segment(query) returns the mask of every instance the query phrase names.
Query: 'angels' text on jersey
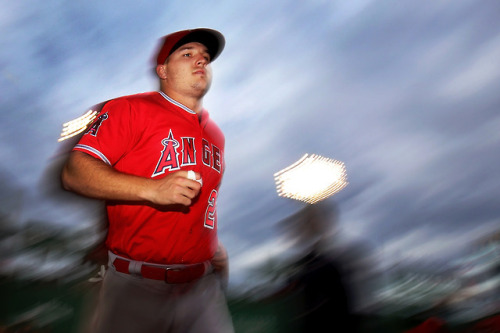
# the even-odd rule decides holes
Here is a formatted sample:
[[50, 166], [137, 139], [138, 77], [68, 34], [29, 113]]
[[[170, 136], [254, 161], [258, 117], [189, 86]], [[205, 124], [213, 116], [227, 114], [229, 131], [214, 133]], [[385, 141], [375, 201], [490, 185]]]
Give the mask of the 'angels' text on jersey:
[[[175, 138], [171, 129], [168, 136], [162, 140], [163, 149], [152, 177], [164, 174], [166, 170], [178, 170], [182, 167], [197, 164], [196, 157], [195, 137], [181, 137], [180, 141]], [[209, 143], [206, 139], [202, 139], [202, 160], [203, 164], [215, 170], [220, 173], [221, 169], [221, 153], [220, 148], [215, 145]]]

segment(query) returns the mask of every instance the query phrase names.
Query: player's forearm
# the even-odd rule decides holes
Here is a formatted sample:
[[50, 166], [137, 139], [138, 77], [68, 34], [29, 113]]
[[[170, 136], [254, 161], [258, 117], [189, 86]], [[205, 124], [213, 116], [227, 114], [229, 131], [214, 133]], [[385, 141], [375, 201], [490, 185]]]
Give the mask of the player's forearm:
[[114, 200], [137, 201], [145, 200], [149, 187], [147, 183], [153, 181], [149, 179], [121, 173], [111, 167], [103, 162], [89, 155], [82, 152], [74, 151], [70, 155], [61, 175], [62, 184], [65, 189], [88, 197], [105, 200]]

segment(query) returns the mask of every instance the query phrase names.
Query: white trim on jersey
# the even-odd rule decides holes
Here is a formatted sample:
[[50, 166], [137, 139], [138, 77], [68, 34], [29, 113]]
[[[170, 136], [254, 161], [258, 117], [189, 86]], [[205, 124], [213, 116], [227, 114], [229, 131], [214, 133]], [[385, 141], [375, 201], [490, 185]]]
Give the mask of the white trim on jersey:
[[96, 155], [107, 164], [110, 165], [111, 165], [110, 161], [107, 159], [105, 155], [98, 150], [90, 146], [81, 144], [78, 144], [74, 147], [77, 148], [82, 149], [91, 152]]
[[158, 92], [168, 101], [173, 104], [179, 107], [192, 114], [196, 114], [196, 112], [190, 109], [184, 105], [174, 100], [167, 95], [162, 91]]

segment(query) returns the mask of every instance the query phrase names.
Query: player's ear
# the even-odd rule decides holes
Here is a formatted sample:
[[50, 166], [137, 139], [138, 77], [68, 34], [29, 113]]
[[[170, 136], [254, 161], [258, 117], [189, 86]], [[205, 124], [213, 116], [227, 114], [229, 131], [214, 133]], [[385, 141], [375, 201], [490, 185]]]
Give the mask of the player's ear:
[[167, 77], [166, 73], [167, 73], [166, 69], [167, 65], [165, 64], [159, 64], [161, 65], [157, 65], [156, 69], [156, 73], [160, 79], [165, 79]]

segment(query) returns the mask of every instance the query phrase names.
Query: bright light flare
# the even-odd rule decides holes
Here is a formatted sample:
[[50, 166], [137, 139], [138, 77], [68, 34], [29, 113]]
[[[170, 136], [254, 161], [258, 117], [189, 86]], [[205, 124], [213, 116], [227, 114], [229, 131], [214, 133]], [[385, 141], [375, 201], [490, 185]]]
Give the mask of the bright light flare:
[[278, 195], [312, 204], [322, 200], [340, 191], [348, 185], [346, 171], [344, 163], [339, 161], [317, 155], [311, 155], [305, 154], [302, 158], [288, 167], [274, 174]]
[[91, 122], [97, 117], [98, 111], [90, 110], [82, 116], [63, 124], [63, 128], [58, 141], [59, 142], [63, 141], [79, 134], [84, 131]]

